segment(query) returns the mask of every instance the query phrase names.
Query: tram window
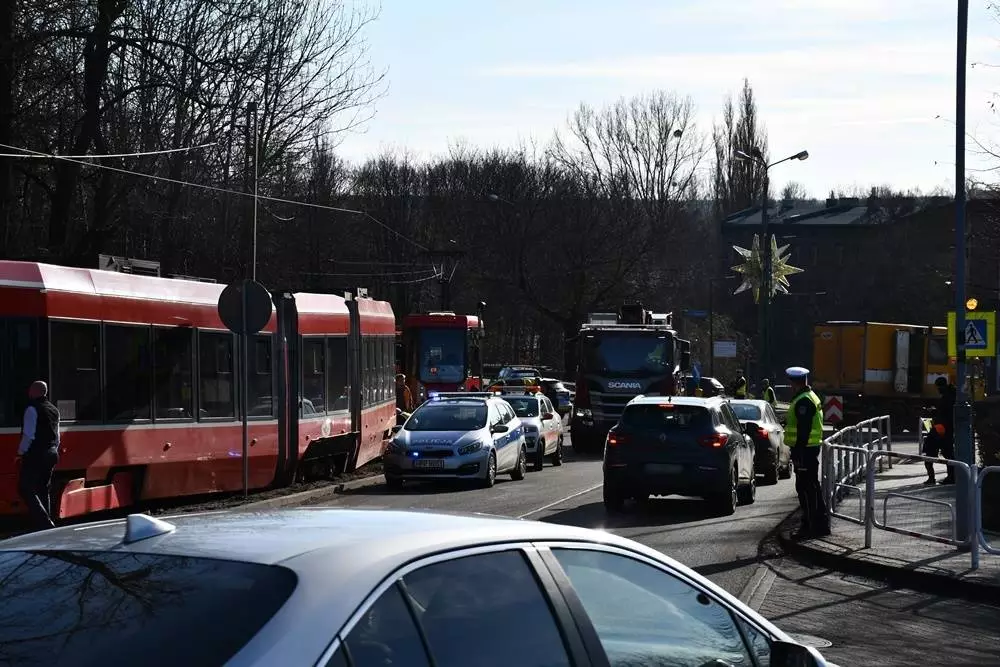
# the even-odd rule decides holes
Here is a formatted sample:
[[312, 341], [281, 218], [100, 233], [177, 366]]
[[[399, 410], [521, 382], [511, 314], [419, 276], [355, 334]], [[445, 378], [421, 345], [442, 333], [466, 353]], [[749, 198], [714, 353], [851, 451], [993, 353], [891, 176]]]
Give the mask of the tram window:
[[39, 379], [48, 380], [48, 374], [44, 369], [38, 352], [44, 347], [38, 338], [39, 332], [37, 321], [25, 319], [13, 319], [5, 321], [0, 320], [0, 427], [4, 426], [11, 427], [20, 426], [24, 410], [27, 406], [27, 391], [32, 382]]
[[151, 388], [152, 364], [150, 338], [150, 327], [144, 326], [105, 325], [105, 350], [110, 353], [105, 355], [105, 395], [106, 417], [108, 421], [119, 422], [151, 419]]
[[385, 382], [386, 390], [385, 401], [395, 401], [394, 379], [395, 351], [394, 342], [394, 338], [388, 337], [384, 339], [385, 351]]
[[326, 340], [328, 345], [327, 358], [328, 405], [330, 411], [340, 411], [349, 409], [349, 384], [347, 360], [347, 339], [343, 337], [332, 337]]
[[52, 383], [51, 392], [54, 402], [59, 409], [62, 421], [101, 421], [101, 380], [100, 373], [101, 361], [100, 324], [94, 323], [51, 321], [51, 355]]
[[371, 405], [375, 403], [375, 386], [376, 368], [374, 350], [374, 338], [368, 337], [365, 342], [365, 346], [366, 369], [365, 373], [366, 381], [366, 405]]
[[[325, 372], [326, 368], [325, 355], [325, 338], [304, 338], [303, 345], [302, 365], [303, 369], [303, 382], [302, 389], [303, 397], [309, 401], [316, 412], [322, 414], [325, 410]], [[306, 410], [304, 404], [302, 409]], [[303, 416], [308, 416], [303, 412]]]
[[202, 418], [233, 418], [235, 414], [233, 336], [227, 333], [199, 332], [199, 362], [200, 406], [199, 413]]
[[155, 414], [157, 419], [192, 419], [194, 415], [194, 383], [193, 374], [194, 342], [193, 329], [187, 327], [169, 328], [154, 328], [154, 372], [155, 394]]
[[259, 334], [254, 337], [248, 358], [248, 417], [274, 417], [275, 403], [272, 398], [273, 393], [272, 345], [270, 334]]

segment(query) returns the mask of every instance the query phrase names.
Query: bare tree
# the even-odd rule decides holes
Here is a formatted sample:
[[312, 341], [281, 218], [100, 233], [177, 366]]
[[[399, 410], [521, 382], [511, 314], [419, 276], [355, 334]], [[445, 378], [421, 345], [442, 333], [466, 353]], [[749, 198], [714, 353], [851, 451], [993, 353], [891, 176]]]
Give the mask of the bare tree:
[[805, 188], [802, 184], [795, 181], [788, 181], [782, 189], [780, 195], [781, 201], [785, 202], [800, 201], [808, 198], [808, 194]]
[[756, 150], [765, 162], [768, 157], [767, 136], [765, 128], [759, 120], [755, 96], [749, 81], [745, 79], [737, 105], [729, 98], [726, 102], [721, 123], [716, 125], [713, 132], [713, 144], [715, 156], [715, 166], [713, 184], [714, 213], [717, 218], [751, 207], [759, 200], [766, 173], [762, 166], [753, 161], [740, 159], [736, 151], [752, 154]]

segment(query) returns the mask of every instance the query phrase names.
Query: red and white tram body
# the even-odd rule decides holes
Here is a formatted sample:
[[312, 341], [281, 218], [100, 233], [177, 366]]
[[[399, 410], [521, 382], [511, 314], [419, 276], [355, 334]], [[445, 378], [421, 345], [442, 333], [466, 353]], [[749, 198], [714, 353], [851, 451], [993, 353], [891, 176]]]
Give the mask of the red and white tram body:
[[[238, 338], [225, 328], [216, 311], [223, 285], [22, 262], [0, 261], [0, 516], [24, 512], [17, 490], [16, 454], [27, 387], [34, 379], [45, 379], [62, 417], [60, 459], [54, 475], [53, 511], [64, 517], [130, 505], [140, 501], [242, 489]], [[287, 483], [303, 473], [360, 466], [381, 454], [382, 444], [395, 418], [392, 367], [393, 314], [389, 303], [327, 295], [275, 293], [276, 308], [264, 330], [249, 340], [248, 359], [249, 482], [252, 489]]]

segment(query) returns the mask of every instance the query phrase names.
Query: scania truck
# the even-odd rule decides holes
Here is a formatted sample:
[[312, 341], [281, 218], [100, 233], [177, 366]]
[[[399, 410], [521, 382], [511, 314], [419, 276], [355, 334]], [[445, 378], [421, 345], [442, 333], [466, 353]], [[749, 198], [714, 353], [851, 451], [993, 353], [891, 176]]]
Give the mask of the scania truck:
[[656, 313], [646, 310], [642, 303], [626, 303], [615, 313], [592, 313], [580, 330], [575, 404], [571, 420], [571, 439], [575, 450], [582, 453], [596, 453], [602, 450], [608, 431], [616, 424], [628, 402], [640, 394], [678, 395], [682, 393], [681, 374], [690, 368], [690, 342], [679, 338], [672, 326], [672, 313]]

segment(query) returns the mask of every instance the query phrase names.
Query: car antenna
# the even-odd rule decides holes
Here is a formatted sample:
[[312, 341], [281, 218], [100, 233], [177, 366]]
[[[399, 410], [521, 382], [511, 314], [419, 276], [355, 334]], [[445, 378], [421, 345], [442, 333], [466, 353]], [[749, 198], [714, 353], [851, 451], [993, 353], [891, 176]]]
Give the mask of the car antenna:
[[131, 544], [146, 539], [163, 535], [168, 534], [176, 530], [176, 526], [165, 521], [157, 519], [145, 514], [130, 514], [126, 520], [126, 531], [124, 539], [124, 544]]

